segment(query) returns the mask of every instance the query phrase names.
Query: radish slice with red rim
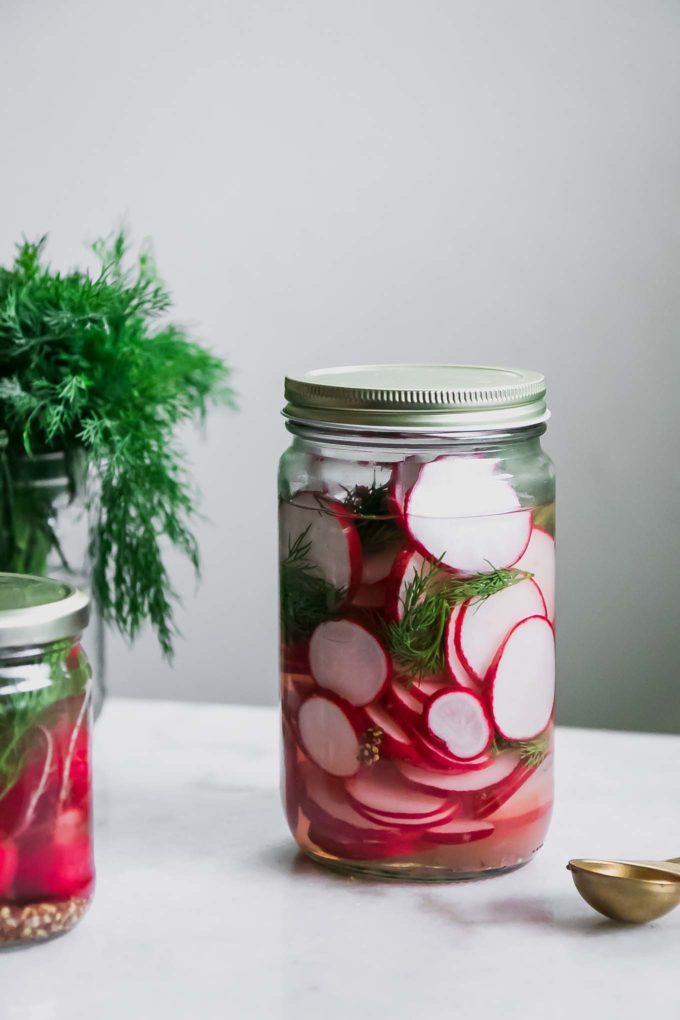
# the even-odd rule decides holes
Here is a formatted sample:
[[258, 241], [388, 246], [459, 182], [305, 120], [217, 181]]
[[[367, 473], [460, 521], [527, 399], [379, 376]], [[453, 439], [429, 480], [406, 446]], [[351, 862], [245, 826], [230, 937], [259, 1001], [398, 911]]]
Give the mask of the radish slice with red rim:
[[453, 801], [447, 803], [436, 813], [423, 817], [402, 816], [398, 819], [376, 813], [364, 808], [361, 809], [366, 819], [377, 825], [384, 825], [391, 828], [396, 824], [402, 830], [426, 829], [445, 824], [455, 817], [460, 813], [462, 806], [459, 802]]
[[380, 741], [381, 755], [385, 752], [395, 758], [413, 761], [419, 761], [420, 757], [409, 735], [406, 731], [384, 706], [377, 704], [366, 706], [365, 711], [368, 725], [377, 727], [383, 732]]
[[494, 823], [520, 821], [530, 815], [540, 817], [552, 808], [553, 789], [552, 761], [548, 756], [538, 768], [522, 765], [509, 776], [506, 781], [487, 791], [481, 791], [476, 801], [475, 812], [476, 817], [486, 817], [493, 816]]
[[462, 574], [478, 574], [509, 567], [519, 559], [527, 547], [532, 529], [531, 512], [522, 508], [518, 497], [511, 485], [484, 458], [447, 456], [423, 465], [416, 481], [406, 498], [405, 511], [406, 524], [414, 544], [430, 559], [441, 560], [443, 565]]
[[434, 828], [422, 834], [422, 838], [428, 842], [443, 844], [462, 844], [489, 838], [494, 833], [494, 826], [491, 822], [471, 820], [459, 820], [455, 819], [443, 826]]
[[406, 499], [411, 488], [417, 479], [420, 470], [421, 464], [411, 459], [407, 459], [393, 466], [388, 492], [390, 504], [398, 517], [403, 519]]
[[414, 695], [412, 687], [408, 687], [401, 681], [393, 679], [389, 685], [387, 699], [390, 707], [401, 722], [408, 724], [418, 722], [424, 710], [424, 703]]
[[545, 615], [545, 603], [538, 587], [533, 580], [526, 579], [499, 591], [483, 600], [469, 600], [460, 608], [455, 628], [455, 648], [468, 673], [481, 683], [486, 675], [497, 651], [504, 638], [517, 623], [529, 617]]
[[304, 702], [298, 713], [298, 728], [303, 749], [311, 760], [322, 769], [334, 776], [345, 777], [352, 777], [359, 770], [359, 741], [356, 730], [346, 710], [330, 698], [322, 695], [313, 695]]
[[382, 823], [376, 824], [355, 810], [348, 799], [342, 782], [312, 767], [307, 767], [302, 773], [304, 784], [304, 792], [302, 798], [303, 807], [311, 822], [342, 839], [369, 839], [378, 840], [391, 838]]
[[533, 616], [518, 623], [510, 632], [499, 649], [488, 673], [489, 702], [496, 729], [508, 740], [532, 740], [548, 726], [553, 710], [555, 690], [555, 650], [553, 627], [545, 617]]
[[423, 678], [425, 679], [415, 681], [411, 689], [415, 697], [424, 705], [428, 704], [433, 696], [442, 692], [451, 690], [451, 684], [447, 681], [438, 680], [433, 678]]
[[454, 606], [450, 613], [445, 632], [445, 656], [447, 671], [452, 683], [457, 687], [461, 687], [479, 693], [481, 688], [479, 684], [468, 672], [465, 665], [459, 655], [456, 647], [455, 634], [458, 616], [460, 612], [460, 606]]
[[462, 761], [452, 756], [441, 742], [430, 739], [418, 726], [405, 724], [410, 731], [416, 748], [420, 753], [424, 763], [429, 768], [449, 774], [469, 771], [471, 769], [484, 767], [489, 762], [489, 757], [484, 754], [472, 760]]
[[387, 618], [395, 622], [400, 622], [403, 618], [403, 602], [408, 584], [412, 582], [416, 575], [421, 573], [426, 562], [421, 554], [411, 549], [403, 549], [395, 558], [391, 572], [387, 582], [385, 598], [385, 614]]
[[491, 760], [484, 767], [458, 773], [448, 774], [433, 772], [406, 762], [400, 762], [397, 767], [408, 782], [428, 792], [450, 795], [474, 792], [496, 787], [515, 772], [520, 765], [520, 754], [516, 752], [505, 752]]
[[311, 672], [319, 686], [332, 691], [354, 706], [364, 706], [375, 700], [383, 690], [390, 674], [389, 658], [382, 644], [364, 625], [354, 620], [343, 619], [328, 621], [319, 625], [311, 636], [309, 650], [309, 659]]
[[470, 691], [460, 690], [448, 690], [435, 695], [430, 701], [426, 711], [426, 722], [431, 735], [444, 743], [451, 754], [457, 759], [463, 761], [478, 758], [491, 744], [493, 733], [485, 708], [479, 696]]
[[294, 496], [294, 502], [281, 504], [279, 519], [279, 548], [281, 560], [285, 560], [293, 544], [298, 540], [310, 546], [306, 558], [317, 568], [319, 574], [334, 587], [351, 593], [359, 583], [362, 571], [361, 546], [359, 536], [347, 508], [337, 501], [313, 492], [301, 492]]
[[444, 796], [433, 796], [409, 787], [395, 768], [376, 765], [363, 770], [347, 781], [346, 788], [350, 800], [359, 811], [369, 811], [373, 814], [392, 819], [424, 818], [438, 814], [444, 806], [445, 800]]
[[544, 599], [548, 618], [553, 622], [555, 618], [555, 543], [553, 537], [541, 528], [534, 527], [527, 548], [521, 558], [515, 563], [516, 568], [532, 573]]

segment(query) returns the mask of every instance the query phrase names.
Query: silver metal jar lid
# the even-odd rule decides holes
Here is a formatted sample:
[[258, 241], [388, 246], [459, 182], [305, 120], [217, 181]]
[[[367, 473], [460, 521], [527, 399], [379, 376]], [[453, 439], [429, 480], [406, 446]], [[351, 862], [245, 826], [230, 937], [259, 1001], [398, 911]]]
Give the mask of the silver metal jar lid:
[[283, 414], [292, 421], [365, 429], [428, 430], [444, 431], [514, 429], [527, 427], [547, 421], [549, 414], [546, 404], [546, 386], [544, 376], [537, 371], [489, 366], [396, 364], [339, 367], [314, 370], [285, 379], [286, 404]]
[[89, 617], [89, 597], [71, 585], [47, 578], [9, 573], [0, 573], [0, 648], [14, 648], [36, 644], [43, 644], [79, 635], [87, 624]]

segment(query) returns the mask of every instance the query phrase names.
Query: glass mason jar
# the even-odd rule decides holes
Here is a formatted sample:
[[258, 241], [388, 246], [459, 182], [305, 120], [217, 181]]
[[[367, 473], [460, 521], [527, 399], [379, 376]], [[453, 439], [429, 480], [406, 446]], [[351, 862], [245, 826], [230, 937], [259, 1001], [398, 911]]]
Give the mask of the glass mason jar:
[[543, 376], [534, 372], [467, 366], [374, 366], [323, 370], [286, 380], [286, 425], [295, 438], [280, 463], [281, 690], [284, 770], [283, 795], [290, 828], [301, 849], [313, 859], [344, 871], [403, 879], [454, 879], [496, 874], [525, 864], [543, 843], [551, 812], [554, 699], [554, 472], [540, 444], [548, 416]]
[[[90, 593], [92, 588], [87, 497], [91, 486], [85, 457], [57, 451], [27, 457], [4, 448], [0, 455], [0, 571], [50, 577]], [[94, 605], [89, 634], [94, 666], [93, 705], [95, 716], [99, 714], [105, 698], [105, 633], [100, 614]]]
[[72, 587], [50, 579], [0, 573], [0, 946], [40, 942], [69, 930], [80, 919], [92, 898], [94, 882], [91, 824], [90, 720], [91, 713], [90, 668], [79, 639], [88, 619], [88, 598]]

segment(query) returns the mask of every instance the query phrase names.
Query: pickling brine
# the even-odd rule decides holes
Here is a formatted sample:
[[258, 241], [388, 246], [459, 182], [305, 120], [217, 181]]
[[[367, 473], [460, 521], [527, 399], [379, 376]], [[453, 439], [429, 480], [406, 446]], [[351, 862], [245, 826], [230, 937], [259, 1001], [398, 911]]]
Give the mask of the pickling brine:
[[282, 461], [280, 494], [281, 680], [285, 808], [293, 836], [307, 855], [337, 868], [386, 877], [443, 879], [498, 873], [526, 863], [543, 842], [553, 806], [552, 755], [555, 678], [554, 486], [551, 466], [538, 444], [537, 429], [509, 437], [437, 438], [432, 449], [396, 453], [376, 437], [334, 436], [333, 447], [295, 425], [296, 440]]

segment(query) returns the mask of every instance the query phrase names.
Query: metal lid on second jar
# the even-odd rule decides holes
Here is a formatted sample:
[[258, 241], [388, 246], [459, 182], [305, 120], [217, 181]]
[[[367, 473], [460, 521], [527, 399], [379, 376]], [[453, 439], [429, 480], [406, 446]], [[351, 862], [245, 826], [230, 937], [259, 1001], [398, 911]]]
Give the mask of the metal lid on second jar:
[[285, 383], [286, 406], [283, 413], [291, 421], [365, 429], [428, 430], [444, 431], [513, 429], [527, 427], [548, 421], [545, 378], [537, 371], [492, 366], [396, 364], [339, 367], [314, 370], [300, 375], [287, 377]]
[[89, 597], [71, 585], [48, 578], [0, 572], [0, 649], [42, 644], [73, 637], [81, 633], [87, 624], [89, 617]]

